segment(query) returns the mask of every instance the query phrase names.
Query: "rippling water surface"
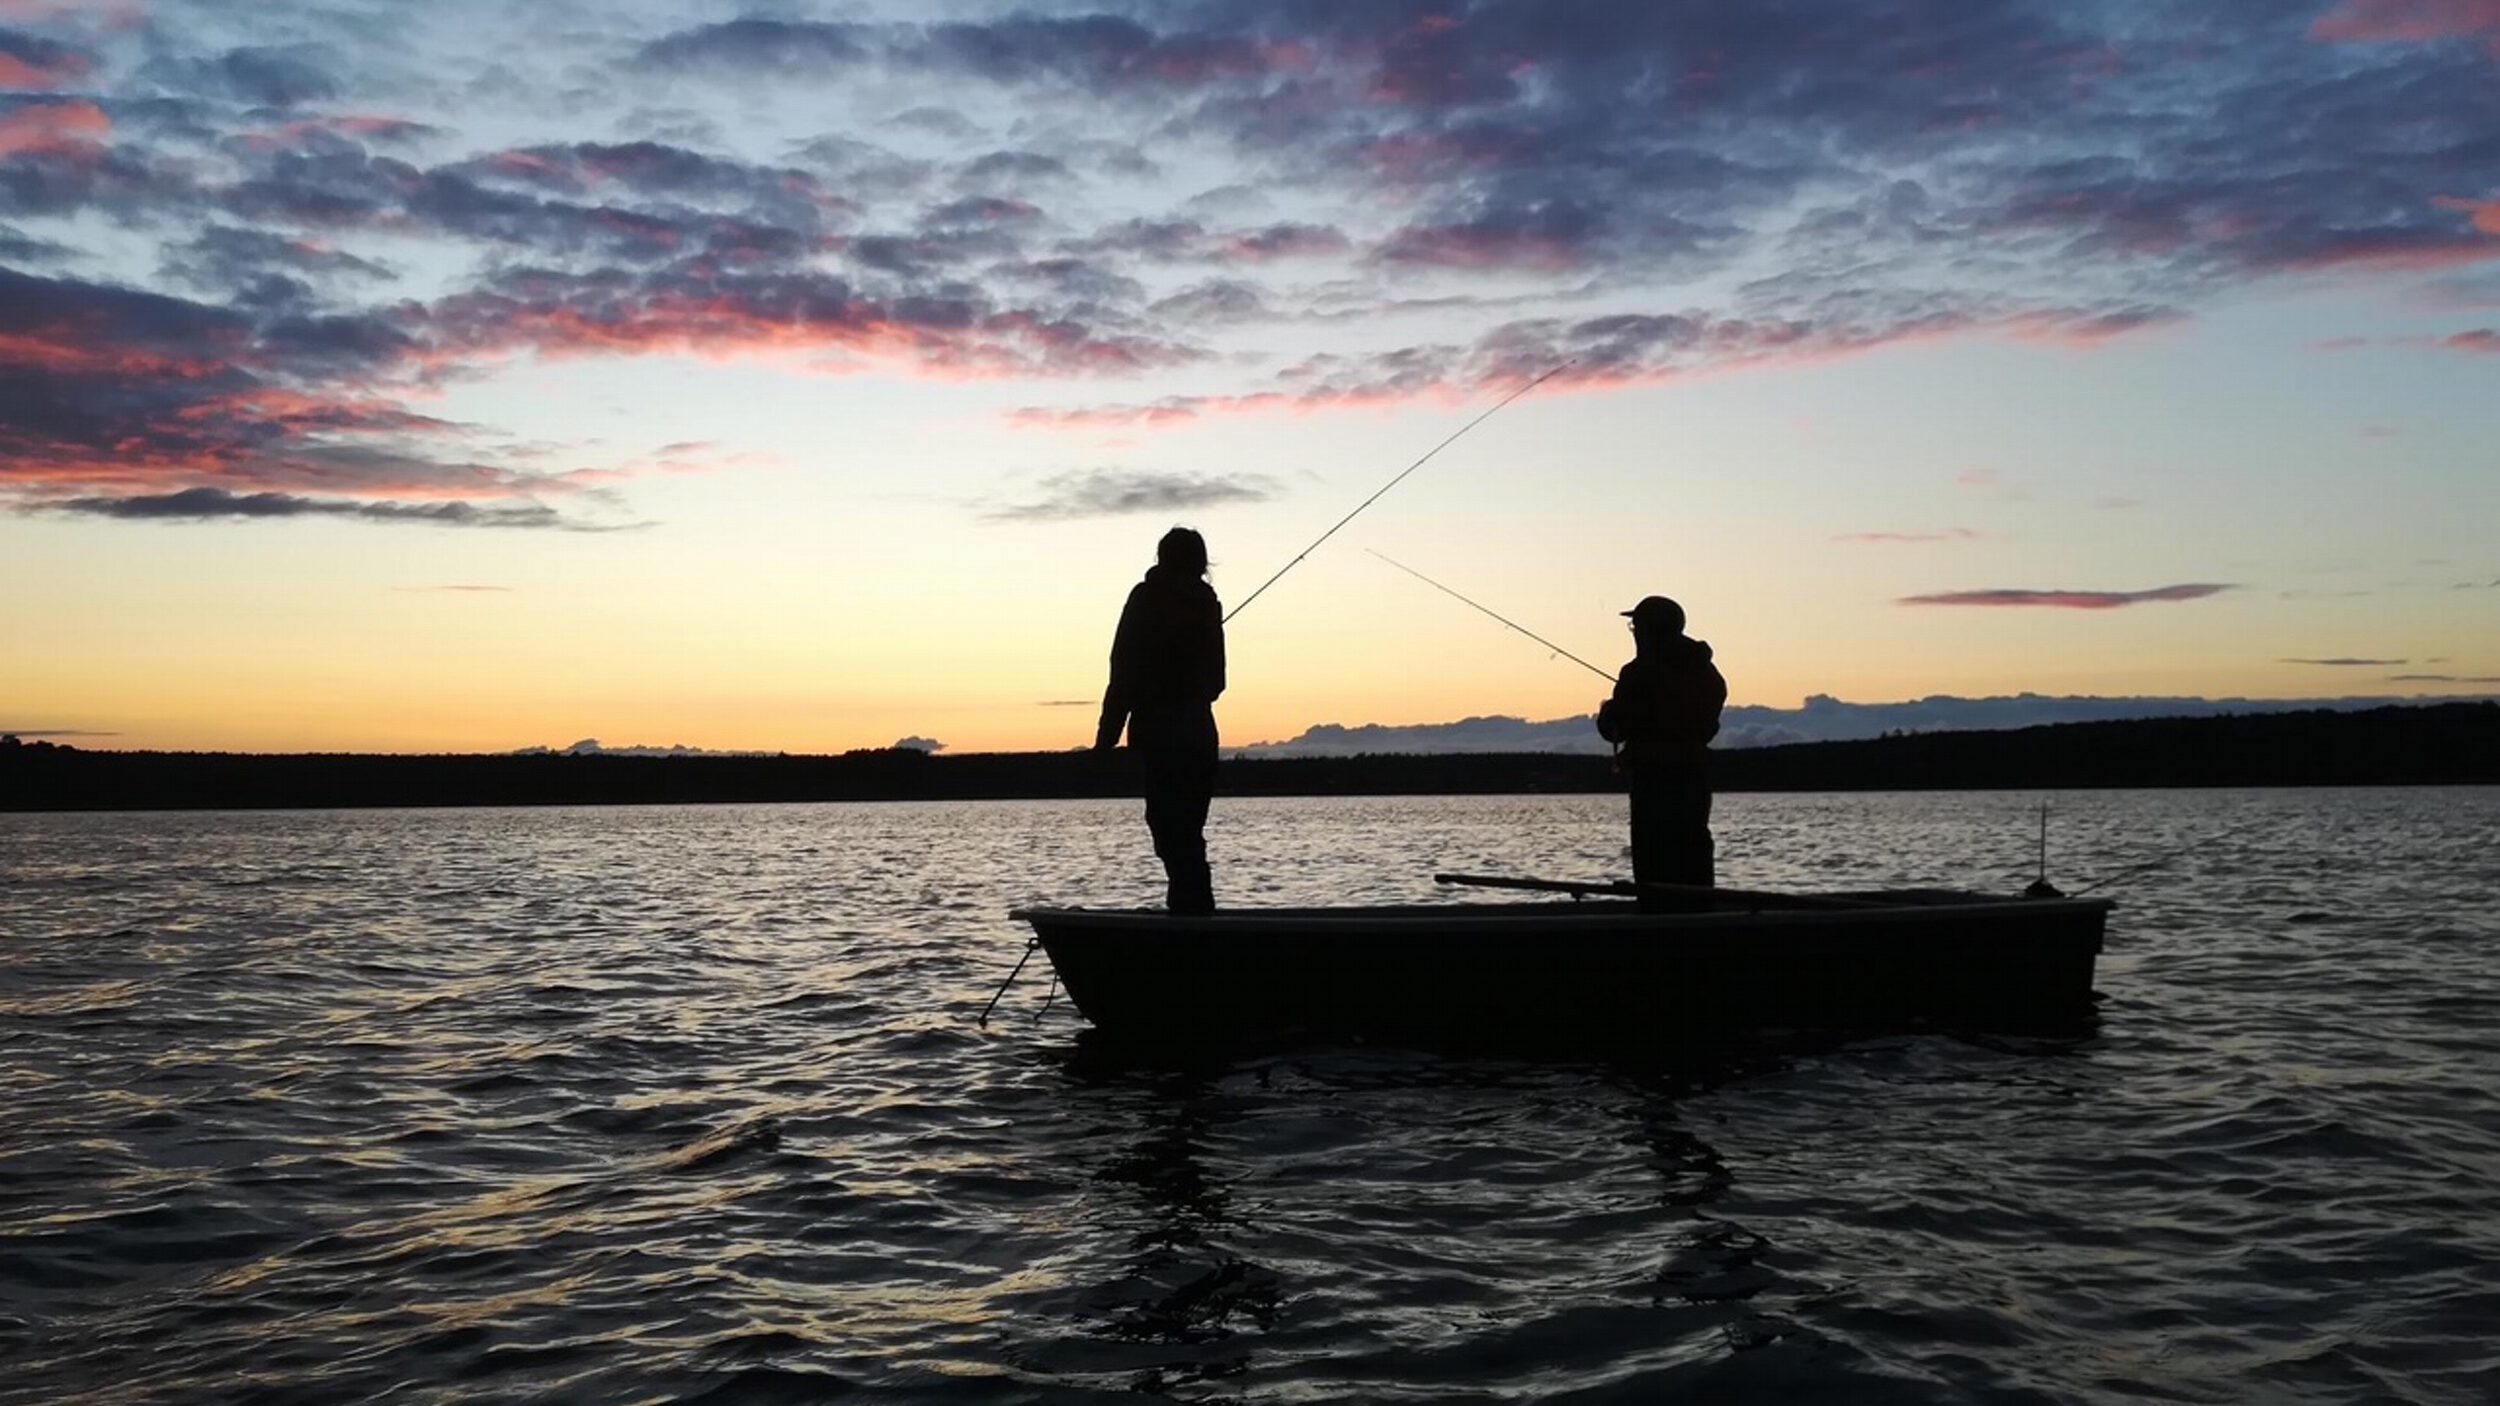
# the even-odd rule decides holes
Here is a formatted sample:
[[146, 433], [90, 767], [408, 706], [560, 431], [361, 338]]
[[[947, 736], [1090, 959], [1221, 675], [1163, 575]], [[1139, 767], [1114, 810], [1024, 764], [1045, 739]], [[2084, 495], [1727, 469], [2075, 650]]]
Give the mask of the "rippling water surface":
[[[1119, 1392], [1211, 1401], [2493, 1401], [2500, 1378], [2500, 790], [2065, 793], [2053, 799], [2050, 874], [2068, 886], [2165, 860], [2119, 885], [2097, 1033], [2057, 1042], [1932, 1034], [1752, 1040], [1679, 1067], [1478, 1061], [1374, 1049], [1299, 1050], [1188, 1070], [1122, 1067], [1031, 971], [985, 1031], [973, 1021], [1023, 947], [1019, 901], [1151, 902], [1159, 886], [1133, 802], [0, 817], [0, 1398], [33, 1401], [1076, 1401]], [[1441, 900], [1435, 869], [1590, 876], [1621, 869], [1620, 797], [1220, 800], [1210, 833], [1225, 903]], [[2010, 891], [2030, 876], [2034, 797], [1960, 794], [1722, 797], [1722, 881], [1759, 886], [1941, 883]]]

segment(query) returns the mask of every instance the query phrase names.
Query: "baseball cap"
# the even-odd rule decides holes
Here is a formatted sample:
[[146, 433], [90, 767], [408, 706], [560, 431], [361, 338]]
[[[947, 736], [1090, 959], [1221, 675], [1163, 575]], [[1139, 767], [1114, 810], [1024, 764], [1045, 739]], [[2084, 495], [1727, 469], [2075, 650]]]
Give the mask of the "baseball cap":
[[1636, 627], [1656, 627], [1679, 633], [1683, 630], [1686, 618], [1683, 609], [1676, 601], [1664, 596], [1653, 595], [1643, 599], [1632, 608], [1619, 613], [1630, 618]]

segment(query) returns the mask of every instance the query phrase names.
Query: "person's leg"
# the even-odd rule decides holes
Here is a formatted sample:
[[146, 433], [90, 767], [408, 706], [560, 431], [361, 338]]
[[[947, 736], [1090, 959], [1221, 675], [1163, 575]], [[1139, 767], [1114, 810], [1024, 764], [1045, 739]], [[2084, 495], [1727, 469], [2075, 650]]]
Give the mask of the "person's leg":
[[1210, 790], [1193, 787], [1186, 795], [1174, 795], [1168, 808], [1171, 852], [1164, 857], [1170, 884], [1168, 906], [1175, 913], [1204, 914], [1213, 911], [1211, 871], [1203, 832], [1211, 801]]
[[1654, 814], [1656, 807], [1649, 788], [1635, 775], [1630, 784], [1628, 798], [1630, 849], [1635, 883], [1663, 882], [1664, 878], [1663, 856], [1657, 843], [1661, 825]]
[[[1634, 881], [1639, 884], [1671, 883], [1674, 855], [1671, 843], [1671, 817], [1664, 792], [1654, 779], [1634, 774], [1629, 795], [1631, 849]], [[1653, 911], [1671, 911], [1682, 905], [1672, 896], [1645, 892], [1637, 897], [1640, 908]]]
[[1186, 787], [1178, 784], [1168, 757], [1142, 755], [1146, 821], [1152, 837], [1154, 850], [1167, 875], [1167, 907], [1179, 912], [1185, 904], [1192, 865]]
[[1148, 825], [1167, 876], [1167, 908], [1174, 913], [1201, 914], [1212, 911], [1211, 873], [1206, 854], [1204, 827], [1210, 807], [1216, 761], [1210, 724], [1203, 739], [1194, 734], [1202, 729], [1191, 727], [1171, 728], [1185, 735], [1158, 739], [1158, 745], [1140, 749]]
[[1715, 887], [1715, 842], [1709, 825], [1712, 797], [1705, 781], [1695, 778], [1681, 782], [1663, 799], [1667, 811], [1665, 873], [1666, 882], [1699, 887]]
[[[1635, 883], [1701, 887], [1715, 886], [1714, 843], [1708, 829], [1710, 794], [1705, 781], [1684, 774], [1635, 774], [1630, 793], [1633, 862]], [[1640, 899], [1642, 907], [1657, 911], [1688, 911], [1710, 907], [1709, 900], [1690, 895], [1644, 894]]]

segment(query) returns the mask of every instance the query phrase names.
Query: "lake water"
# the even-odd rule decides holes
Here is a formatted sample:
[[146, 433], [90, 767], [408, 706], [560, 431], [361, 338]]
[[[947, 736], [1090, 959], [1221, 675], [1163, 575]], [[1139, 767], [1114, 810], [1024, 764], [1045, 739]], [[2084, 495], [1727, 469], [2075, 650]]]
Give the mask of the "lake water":
[[[1025, 945], [1017, 902], [1151, 902], [1160, 887], [1134, 803], [1055, 802], [459, 811], [0, 816], [0, 1390], [8, 1401], [1072, 1402], [1133, 1393], [1190, 1401], [2493, 1402], [2500, 1376], [2500, 789], [2065, 793], [2051, 798], [2049, 875], [2069, 889], [2158, 860], [2118, 885], [2097, 1032], [2059, 1042], [1908, 1033], [1852, 1040], [1754, 1039], [1675, 1068], [1468, 1060], [1389, 1050], [1302, 1050], [1191, 1070], [1128, 1069], [1099, 1056], [1036, 963], [984, 1031], [973, 1020]], [[1584, 877], [1622, 872], [1620, 796], [1224, 801], [1209, 828], [1223, 903], [1462, 900], [1428, 882], [1436, 869]], [[1749, 886], [1947, 884], [2012, 892], [2032, 874], [2033, 795], [1730, 795], [1719, 803], [1722, 882]]]

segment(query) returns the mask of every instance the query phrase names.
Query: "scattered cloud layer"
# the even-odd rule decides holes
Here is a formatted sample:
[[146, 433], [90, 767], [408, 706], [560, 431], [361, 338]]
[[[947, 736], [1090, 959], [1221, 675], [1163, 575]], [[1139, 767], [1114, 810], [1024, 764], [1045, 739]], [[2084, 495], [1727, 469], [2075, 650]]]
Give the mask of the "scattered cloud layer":
[[[549, 465], [423, 408], [445, 387], [537, 359], [761, 359], [820, 371], [1014, 382], [1027, 391], [1015, 425], [1080, 428], [1467, 398], [1567, 365], [1554, 387], [1583, 393], [1959, 337], [2089, 349], [2158, 333], [2261, 284], [2438, 275], [2421, 296], [2456, 309], [2491, 305], [2478, 279], [2500, 260], [2500, 97], [2492, 0], [2345, 0], [2326, 8], [2246, 0], [1785, 0], [1773, 5], [1561, 5], [1535, 0], [1324, 5], [1195, 0], [1155, 7], [847, 6], [839, 19], [773, 6], [746, 14], [653, 1], [558, 11], [478, 7], [431, 26], [390, 5], [242, 6], [187, 0], [20, 4], [0, 8], [0, 499], [89, 515], [198, 522], [271, 514], [464, 526], [586, 521], [577, 463]], [[1076, 480], [1009, 517], [1120, 510], [1118, 492]], [[2491, 330], [2452, 325], [2424, 345], [2490, 353]]]

